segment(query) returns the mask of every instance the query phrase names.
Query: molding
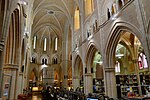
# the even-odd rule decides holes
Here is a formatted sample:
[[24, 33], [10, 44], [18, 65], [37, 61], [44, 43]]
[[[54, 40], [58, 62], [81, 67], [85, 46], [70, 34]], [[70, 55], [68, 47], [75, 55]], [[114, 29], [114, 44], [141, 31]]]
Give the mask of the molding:
[[107, 67], [103, 69], [105, 70], [103, 71], [108, 72], [115, 72], [115, 68], [113, 67]]
[[14, 69], [18, 70], [19, 68], [19, 66], [15, 64], [5, 64], [3, 68], [4, 69]]
[[87, 73], [85, 74], [83, 75], [85, 76], [92, 76], [92, 73]]

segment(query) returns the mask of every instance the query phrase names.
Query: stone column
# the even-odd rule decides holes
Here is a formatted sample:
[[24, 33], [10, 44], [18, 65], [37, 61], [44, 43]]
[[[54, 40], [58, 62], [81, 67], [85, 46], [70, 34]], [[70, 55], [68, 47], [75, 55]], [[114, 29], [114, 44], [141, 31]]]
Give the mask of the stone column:
[[63, 72], [62, 76], [63, 74], [62, 79], [62, 86], [63, 88], [67, 88], [68, 86], [68, 61], [64, 60], [63, 62], [62, 60], [62, 67], [61, 65], [62, 69], [62, 74]]
[[105, 77], [105, 91], [106, 95], [108, 95], [110, 97], [117, 98], [117, 94], [116, 83], [115, 68], [111, 67], [110, 68], [108, 67], [106, 68], [104, 68], [105, 75], [104, 79]]
[[23, 83], [24, 85], [23, 78], [23, 73], [20, 72], [18, 78], [18, 84], [17, 88], [18, 88], [17, 94], [23, 93]]
[[79, 87], [80, 87], [80, 78], [78, 76], [74, 76], [73, 79], [73, 86], [74, 92], [76, 88]]
[[4, 41], [1, 41], [0, 44], [0, 80], [1, 78], [0, 83], [0, 100], [2, 97], [2, 79], [3, 67], [2, 69], [3, 64], [4, 60], [3, 62], [4, 58], [4, 49], [3, 51], [4, 47]]
[[84, 92], [87, 96], [89, 94], [87, 93], [92, 93], [93, 91], [93, 82], [92, 73], [88, 73], [84, 74]]
[[140, 96], [142, 96], [142, 92], [141, 88], [140, 84], [141, 86], [140, 82], [141, 84], [140, 80], [139, 67], [138, 62], [138, 58], [134, 58], [133, 61], [135, 68], [135, 73], [137, 77], [138, 86], [140, 86], [138, 88]]
[[68, 54], [68, 41], [69, 43], [68, 38], [68, 36], [69, 32], [68, 34], [69, 30], [69, 22], [67, 21], [65, 26], [64, 27], [65, 30], [64, 31], [62, 39], [62, 61], [61, 66], [63, 75], [62, 78], [62, 86], [65, 88], [69, 87], [68, 86], [68, 68], [69, 62], [68, 57], [69, 59]]
[[[18, 66], [16, 65], [11, 64], [7, 64], [6, 66], [5, 64], [4, 71], [4, 77], [6, 74], [6, 78], [8, 76], [10, 78], [9, 83], [9, 92], [8, 99], [10, 100], [14, 100], [18, 98], [16, 98], [17, 96], [16, 97], [17, 93], [16, 89], [17, 91], [17, 87], [18, 83], [17, 85], [17, 80], [18, 76], [17, 78], [18, 74]], [[5, 80], [3, 83], [5, 84]], [[6, 82], [8, 81], [7, 79]]]
[[27, 52], [26, 56], [28, 57], [26, 57], [27, 61], [26, 62], [28, 63], [25, 63], [23, 75], [22, 76], [24, 84], [23, 85], [24, 88], [29, 86], [29, 78], [30, 72], [29, 74], [30, 66], [31, 66], [30, 63], [29, 51], [29, 47], [28, 46], [26, 52], [27, 50], [26, 54]]

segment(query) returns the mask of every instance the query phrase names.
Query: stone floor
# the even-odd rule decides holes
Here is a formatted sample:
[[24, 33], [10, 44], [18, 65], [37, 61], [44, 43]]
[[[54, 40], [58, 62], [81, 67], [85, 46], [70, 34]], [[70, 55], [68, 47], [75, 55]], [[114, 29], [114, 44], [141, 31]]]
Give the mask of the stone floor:
[[42, 97], [40, 93], [33, 93], [32, 96], [32, 100], [42, 100]]

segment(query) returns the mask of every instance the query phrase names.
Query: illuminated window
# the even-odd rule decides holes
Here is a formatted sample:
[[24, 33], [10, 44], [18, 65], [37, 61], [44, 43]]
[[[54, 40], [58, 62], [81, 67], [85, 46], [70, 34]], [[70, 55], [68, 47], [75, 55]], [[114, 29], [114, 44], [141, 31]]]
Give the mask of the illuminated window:
[[79, 29], [80, 27], [80, 19], [79, 12], [80, 14], [79, 7], [76, 7], [74, 18], [74, 26], [75, 30]]
[[111, 14], [114, 15], [115, 14], [115, 10], [114, 5], [112, 5], [111, 10]]
[[85, 16], [87, 16], [92, 13], [94, 9], [93, 0], [85, 0]]
[[120, 72], [120, 62], [116, 61], [115, 70], [115, 72]]
[[46, 51], [47, 45], [47, 38], [44, 38], [44, 51]]
[[142, 51], [139, 55], [138, 60], [139, 69], [148, 68], [148, 64], [147, 61], [146, 56]]
[[34, 41], [33, 46], [34, 50], [36, 47], [37, 36], [34, 36]]
[[55, 51], [57, 51], [58, 45], [58, 38], [56, 36], [55, 41]]

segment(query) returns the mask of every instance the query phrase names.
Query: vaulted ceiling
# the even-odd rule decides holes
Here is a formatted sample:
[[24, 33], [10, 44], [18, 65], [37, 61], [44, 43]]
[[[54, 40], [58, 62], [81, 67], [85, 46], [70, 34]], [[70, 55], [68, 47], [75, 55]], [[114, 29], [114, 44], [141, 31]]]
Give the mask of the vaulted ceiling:
[[33, 13], [32, 11], [33, 17], [32, 32], [32, 36], [37, 35], [41, 37], [45, 36], [47, 37], [51, 37], [51, 38], [56, 36], [60, 38], [61, 38], [64, 31], [64, 27], [67, 22], [69, 22], [70, 25], [73, 21], [72, 22], [72, 17], [74, 14], [74, 5], [75, 1], [73, 0], [34, 0], [33, 5]]

